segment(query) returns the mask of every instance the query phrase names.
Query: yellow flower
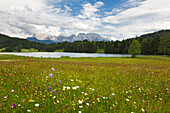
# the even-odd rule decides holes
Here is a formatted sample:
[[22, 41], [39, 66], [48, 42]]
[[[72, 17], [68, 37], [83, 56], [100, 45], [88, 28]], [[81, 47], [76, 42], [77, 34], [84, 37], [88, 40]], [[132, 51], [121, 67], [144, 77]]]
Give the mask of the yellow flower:
[[31, 112], [31, 110], [27, 110], [27, 112]]
[[34, 100], [29, 100], [29, 102], [34, 102]]

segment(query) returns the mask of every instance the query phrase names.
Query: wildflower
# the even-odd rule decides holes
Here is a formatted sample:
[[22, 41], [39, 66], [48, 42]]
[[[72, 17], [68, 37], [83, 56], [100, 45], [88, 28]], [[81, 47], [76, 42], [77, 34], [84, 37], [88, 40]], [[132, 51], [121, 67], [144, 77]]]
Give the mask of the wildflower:
[[57, 97], [55, 96], [52, 98], [55, 99]]
[[49, 73], [49, 77], [52, 77], [54, 75], [50, 74]]
[[74, 81], [72, 78], [71, 81]]
[[97, 98], [97, 101], [100, 102], [99, 98]]
[[113, 92], [112, 95], [115, 95]]
[[87, 103], [85, 104], [89, 106], [89, 103]]
[[129, 101], [129, 99], [124, 99], [127, 101]]
[[58, 81], [61, 83], [61, 80]]
[[64, 86], [63, 89], [64, 90], [67, 88]]
[[50, 69], [53, 71], [56, 69], [52, 68]]
[[78, 113], [83, 113], [80, 111], [78, 111]]
[[141, 111], [142, 109], [142, 112], [146, 112], [145, 111], [142, 107]]
[[16, 107], [16, 103], [15, 102], [12, 106], [14, 109]]
[[31, 112], [31, 110], [27, 110], [27, 112]]
[[12, 92], [14, 92], [13, 88], [11, 91]]
[[34, 102], [34, 100], [29, 100], [29, 102]]
[[59, 103], [59, 101], [56, 102]]
[[76, 87], [72, 87], [72, 89], [76, 90], [78, 88]]
[[71, 89], [69, 88], [71, 87], [67, 86], [67, 90]]
[[24, 103], [26, 99], [23, 99], [22, 102]]
[[81, 104], [84, 102], [79, 100], [78, 99], [78, 103]]
[[112, 105], [115, 106], [115, 104]]
[[20, 106], [20, 104], [17, 105]]
[[84, 94], [87, 95], [87, 93]]
[[40, 104], [35, 104], [35, 107], [38, 107], [39, 105]]
[[3, 97], [6, 99], [8, 96]]
[[79, 108], [83, 108], [83, 106], [79, 106]]

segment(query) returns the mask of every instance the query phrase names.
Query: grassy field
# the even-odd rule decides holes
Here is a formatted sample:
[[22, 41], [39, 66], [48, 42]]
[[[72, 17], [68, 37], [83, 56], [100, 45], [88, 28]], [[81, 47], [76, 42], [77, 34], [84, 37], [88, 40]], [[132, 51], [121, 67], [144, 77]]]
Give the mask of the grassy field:
[[36, 112], [55, 113], [59, 112], [92, 113], [154, 113], [169, 113], [170, 111], [169, 105], [170, 105], [169, 99], [170, 99], [169, 89], [170, 81], [170, 57], [153, 57], [131, 58], [65, 58], [51, 59], [47, 58], [41, 59], [40, 58], [20, 57], [12, 55], [0, 55], [0, 112], [18, 113], [21, 112]]

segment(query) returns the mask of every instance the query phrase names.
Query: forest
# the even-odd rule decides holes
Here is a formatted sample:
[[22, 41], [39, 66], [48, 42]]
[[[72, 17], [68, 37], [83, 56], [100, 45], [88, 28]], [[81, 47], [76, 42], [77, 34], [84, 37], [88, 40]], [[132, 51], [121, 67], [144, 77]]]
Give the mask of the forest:
[[82, 41], [68, 42], [56, 43], [48, 44], [44, 44], [36, 42], [32, 42], [25, 39], [17, 38], [10, 37], [6, 35], [0, 34], [0, 48], [1, 52], [21, 52], [22, 49], [29, 49], [33, 48], [40, 52], [53, 52], [57, 50], [61, 50], [65, 52], [71, 52], [90, 53], [95, 53], [99, 50], [103, 50], [104, 53], [119, 54], [128, 54], [128, 49], [133, 40], [136, 39], [141, 45], [141, 54], [146, 55], [170, 55], [170, 30], [163, 30], [156, 32], [139, 36], [138, 38], [137, 36], [134, 38], [130, 38], [120, 41], [103, 41], [91, 42], [87, 40]]

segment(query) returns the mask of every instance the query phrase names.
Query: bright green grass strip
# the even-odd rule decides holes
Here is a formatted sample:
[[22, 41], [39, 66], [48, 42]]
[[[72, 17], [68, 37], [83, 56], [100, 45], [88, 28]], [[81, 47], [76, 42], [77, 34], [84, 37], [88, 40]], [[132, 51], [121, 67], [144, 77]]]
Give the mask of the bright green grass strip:
[[38, 52], [38, 50], [33, 48], [29, 48], [31, 49], [21, 49], [21, 52]]
[[7, 48], [1, 48], [0, 51], [1, 52], [5, 50]]
[[104, 53], [104, 49], [97, 49], [96, 53]]

